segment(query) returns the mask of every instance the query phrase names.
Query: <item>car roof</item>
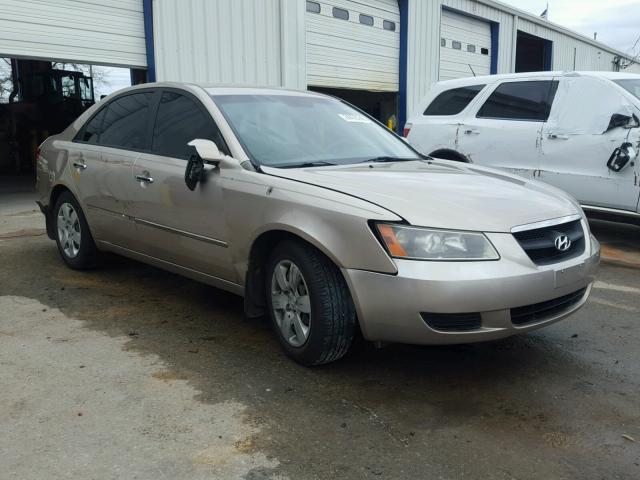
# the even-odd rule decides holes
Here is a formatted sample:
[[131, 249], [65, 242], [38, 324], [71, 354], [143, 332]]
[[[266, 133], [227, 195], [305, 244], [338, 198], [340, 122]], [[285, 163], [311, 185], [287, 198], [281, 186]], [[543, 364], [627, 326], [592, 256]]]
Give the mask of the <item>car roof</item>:
[[593, 71], [541, 71], [537, 72], [530, 72], [488, 75], [463, 78], [438, 82], [437, 85], [445, 86], [449, 87], [471, 85], [486, 83], [493, 83], [505, 80], [524, 78], [549, 77], [568, 77], [585, 76], [605, 78], [610, 80], [629, 79], [640, 79], [640, 74], [627, 73], [623, 72]]

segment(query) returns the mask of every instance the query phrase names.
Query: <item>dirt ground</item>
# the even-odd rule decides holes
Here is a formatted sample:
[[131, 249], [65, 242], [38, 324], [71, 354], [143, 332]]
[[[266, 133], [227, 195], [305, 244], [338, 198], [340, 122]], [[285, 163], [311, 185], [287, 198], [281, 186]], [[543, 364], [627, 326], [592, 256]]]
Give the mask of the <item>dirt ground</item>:
[[[63, 266], [54, 243], [45, 236], [42, 216], [29, 207], [0, 210], [0, 479], [301, 479], [636, 479], [640, 478], [640, 270], [604, 263], [588, 304], [576, 315], [538, 332], [501, 341], [468, 346], [426, 347], [394, 345], [378, 350], [361, 341], [343, 361], [313, 369], [297, 366], [282, 354], [265, 321], [244, 319], [241, 298], [114, 255], [107, 257], [101, 269], [78, 273]], [[599, 225], [604, 235], [617, 236], [615, 227]], [[622, 229], [640, 239], [640, 226]]]

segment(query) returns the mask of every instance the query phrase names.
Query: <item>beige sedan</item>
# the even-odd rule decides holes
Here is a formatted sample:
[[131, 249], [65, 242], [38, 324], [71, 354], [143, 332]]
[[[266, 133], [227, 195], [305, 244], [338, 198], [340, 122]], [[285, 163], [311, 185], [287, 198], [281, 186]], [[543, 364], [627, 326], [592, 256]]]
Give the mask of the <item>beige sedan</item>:
[[318, 94], [274, 89], [206, 87], [188, 84], [161, 83], [127, 88], [94, 106], [60, 134], [45, 140], [38, 154], [39, 203], [46, 218], [48, 235], [56, 240], [61, 257], [73, 269], [93, 268], [101, 251], [115, 252], [244, 296], [247, 316], [269, 315], [282, 346], [290, 357], [305, 365], [326, 363], [342, 357], [349, 349], [357, 327], [367, 340], [428, 344], [462, 343], [496, 339], [548, 325], [574, 312], [586, 302], [599, 259], [599, 245], [591, 235], [582, 210], [573, 199], [554, 188], [486, 168], [422, 156], [382, 125], [340, 100]]

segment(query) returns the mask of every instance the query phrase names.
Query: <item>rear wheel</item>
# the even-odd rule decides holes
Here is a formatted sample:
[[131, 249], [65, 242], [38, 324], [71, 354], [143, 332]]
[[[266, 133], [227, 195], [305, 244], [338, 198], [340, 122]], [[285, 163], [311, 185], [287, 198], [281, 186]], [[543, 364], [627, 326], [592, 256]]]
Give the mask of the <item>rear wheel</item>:
[[76, 269], [85, 269], [93, 267], [96, 262], [98, 253], [83, 212], [77, 201], [70, 192], [63, 192], [57, 199], [52, 216], [55, 228], [55, 237], [59, 252], [65, 263], [70, 267]]
[[296, 361], [304, 365], [317, 365], [337, 360], [346, 354], [353, 340], [356, 319], [355, 310], [346, 283], [339, 270], [331, 261], [310, 245], [295, 241], [286, 241], [279, 244], [274, 251], [268, 263], [266, 279], [266, 290], [270, 315], [276, 335], [287, 354]]

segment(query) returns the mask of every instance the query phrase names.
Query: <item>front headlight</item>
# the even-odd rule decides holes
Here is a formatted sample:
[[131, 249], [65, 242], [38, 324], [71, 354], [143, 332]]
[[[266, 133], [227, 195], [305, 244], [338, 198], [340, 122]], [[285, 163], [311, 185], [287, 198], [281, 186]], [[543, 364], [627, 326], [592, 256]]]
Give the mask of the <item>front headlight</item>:
[[442, 261], [497, 260], [500, 258], [496, 250], [484, 234], [476, 232], [451, 231], [416, 227], [398, 224], [375, 223], [375, 227], [387, 250], [392, 257], [408, 259]]

